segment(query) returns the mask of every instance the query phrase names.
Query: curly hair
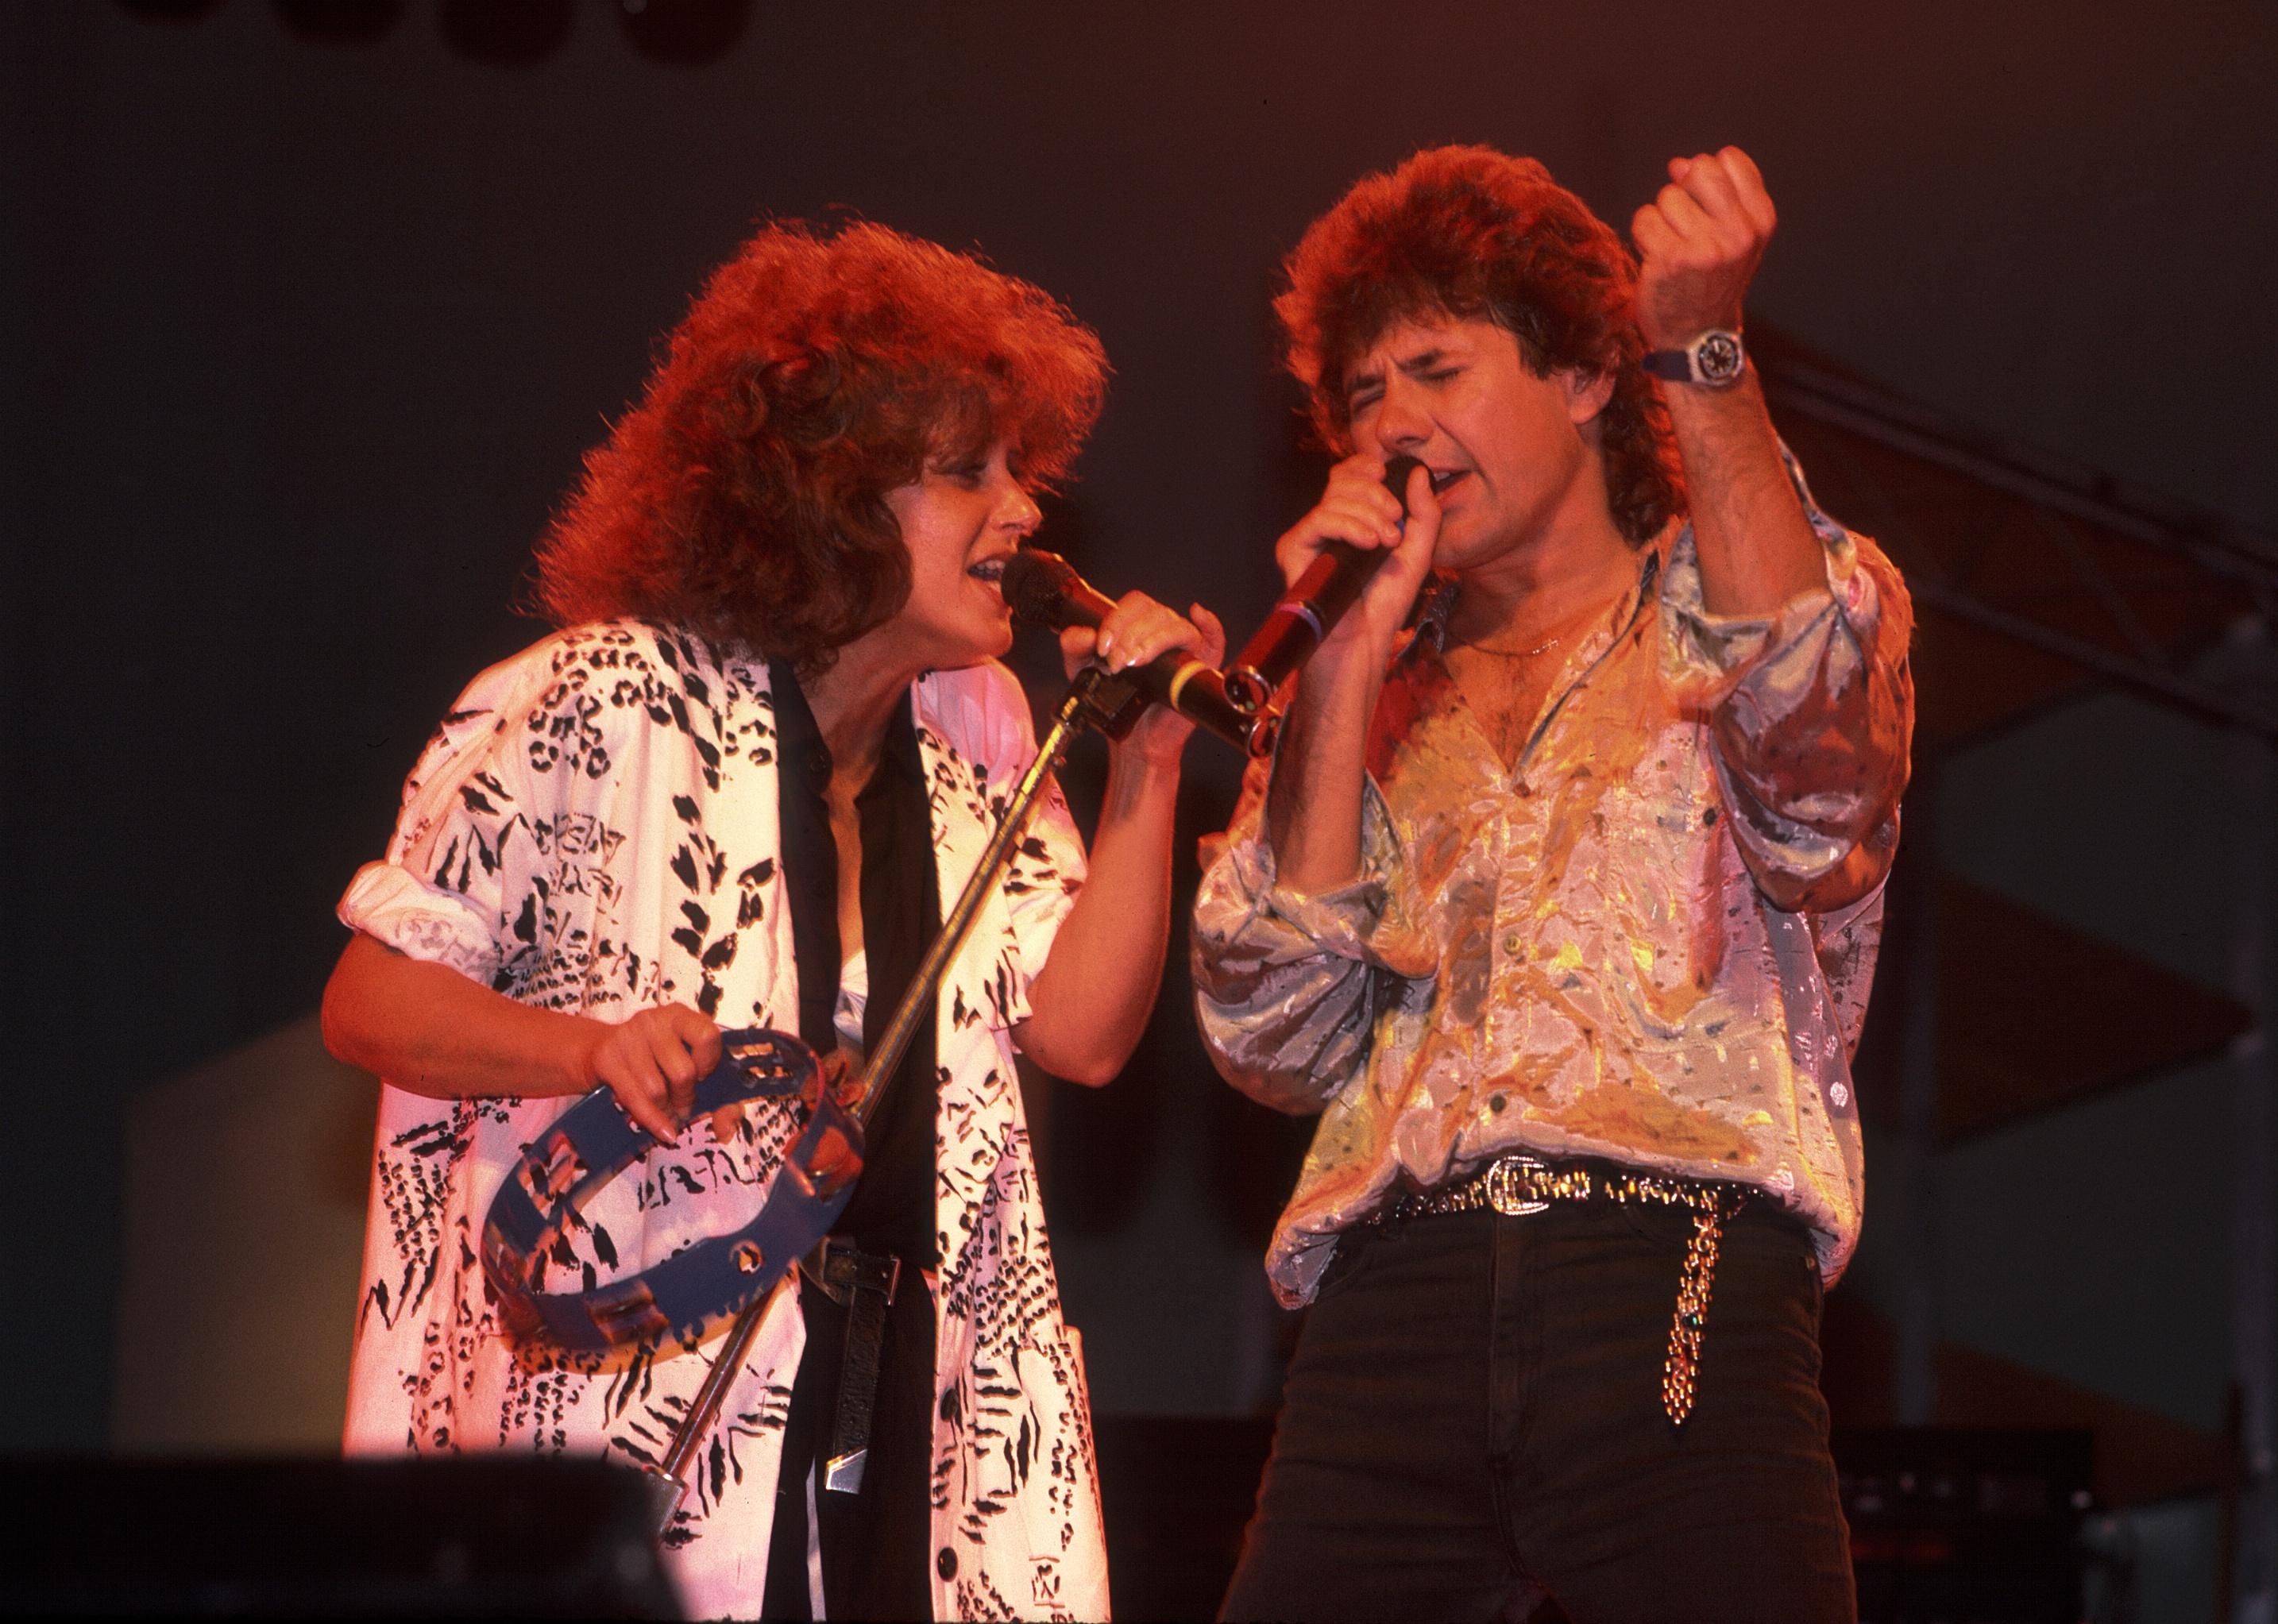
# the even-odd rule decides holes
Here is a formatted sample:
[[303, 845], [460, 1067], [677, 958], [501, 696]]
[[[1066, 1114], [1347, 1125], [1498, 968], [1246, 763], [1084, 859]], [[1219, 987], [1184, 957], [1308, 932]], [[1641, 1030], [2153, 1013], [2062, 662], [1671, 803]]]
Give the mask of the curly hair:
[[1312, 423], [1332, 450], [1349, 448], [1349, 414], [1342, 380], [1350, 363], [1397, 323], [1416, 318], [1490, 319], [1515, 335], [1528, 367], [1540, 377], [1559, 369], [1613, 377], [1612, 394], [1598, 419], [1610, 510], [1617, 528], [1634, 545], [1650, 538], [1683, 504], [1681, 479], [1667, 413], [1657, 385], [1639, 363], [1647, 347], [1635, 318], [1636, 264], [1613, 233], [1539, 163], [1476, 145], [1423, 149], [1391, 172], [1365, 178], [1308, 230], [1284, 265], [1289, 286], [1274, 303], [1287, 336], [1288, 368], [1308, 391]]
[[920, 477], [929, 461], [958, 461], [1008, 442], [1018, 477], [1036, 491], [1066, 477], [1100, 409], [1107, 364], [1097, 336], [1041, 290], [967, 256], [867, 222], [829, 231], [794, 221], [765, 225], [713, 277], [670, 338], [639, 401], [586, 458], [583, 478], [537, 549], [536, 606], [557, 624], [631, 616], [676, 623], [726, 646], [819, 669], [845, 644], [897, 614], [910, 591], [910, 560], [885, 494]]

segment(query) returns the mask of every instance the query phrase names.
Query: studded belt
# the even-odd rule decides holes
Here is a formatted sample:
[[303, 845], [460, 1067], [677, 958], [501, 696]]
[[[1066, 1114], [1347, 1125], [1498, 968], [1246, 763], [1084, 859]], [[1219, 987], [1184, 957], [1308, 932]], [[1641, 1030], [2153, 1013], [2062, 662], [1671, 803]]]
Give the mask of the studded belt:
[[1603, 1202], [1683, 1207], [1691, 1210], [1693, 1231], [1686, 1247], [1661, 1384], [1664, 1409], [1673, 1425], [1683, 1425], [1693, 1407], [1699, 1384], [1703, 1331], [1724, 1224], [1762, 1193], [1750, 1186], [1701, 1181], [1586, 1162], [1548, 1162], [1524, 1155], [1506, 1155], [1463, 1181], [1424, 1193], [1395, 1196], [1375, 1222], [1397, 1222], [1416, 1216], [1487, 1209], [1510, 1217], [1542, 1212], [1553, 1202]]

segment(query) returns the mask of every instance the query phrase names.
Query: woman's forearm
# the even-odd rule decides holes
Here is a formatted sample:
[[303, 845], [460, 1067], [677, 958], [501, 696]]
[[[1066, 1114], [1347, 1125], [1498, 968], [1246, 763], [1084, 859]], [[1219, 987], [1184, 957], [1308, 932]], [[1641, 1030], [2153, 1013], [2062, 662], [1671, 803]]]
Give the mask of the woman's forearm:
[[563, 1095], [582, 1093], [592, 1086], [590, 1055], [603, 1029], [598, 1021], [522, 1005], [443, 964], [411, 958], [359, 932], [345, 949], [324, 995], [320, 1021], [326, 1047], [336, 1057], [381, 1076], [398, 1087], [433, 1098]]
[[1090, 856], [1088, 878], [1056, 936], [1049, 958], [1029, 989], [1032, 1014], [1015, 1034], [1023, 1050], [1048, 1072], [1094, 1086], [1113, 1079], [1135, 1048], [1153, 1008], [1168, 947], [1172, 844], [1180, 774], [1177, 762], [1144, 759], [1112, 752], [1105, 798]]

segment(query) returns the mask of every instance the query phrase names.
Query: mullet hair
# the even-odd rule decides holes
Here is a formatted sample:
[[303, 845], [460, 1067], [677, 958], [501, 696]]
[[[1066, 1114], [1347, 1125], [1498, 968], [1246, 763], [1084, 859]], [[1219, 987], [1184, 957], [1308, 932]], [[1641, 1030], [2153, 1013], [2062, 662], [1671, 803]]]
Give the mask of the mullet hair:
[[1403, 320], [1488, 319], [1514, 334], [1527, 366], [1540, 377], [1558, 370], [1613, 378], [1612, 393], [1598, 420], [1611, 516], [1632, 545], [1649, 540], [1683, 505], [1682, 482], [1668, 415], [1657, 385], [1639, 364], [1647, 347], [1635, 318], [1636, 264], [1611, 230], [1538, 163], [1475, 145], [1421, 150], [1393, 171], [1365, 178], [1309, 228], [1284, 265], [1288, 285], [1274, 303], [1287, 338], [1287, 365], [1308, 392], [1311, 417], [1320, 440], [1334, 452], [1351, 449], [1345, 374], [1355, 360]]

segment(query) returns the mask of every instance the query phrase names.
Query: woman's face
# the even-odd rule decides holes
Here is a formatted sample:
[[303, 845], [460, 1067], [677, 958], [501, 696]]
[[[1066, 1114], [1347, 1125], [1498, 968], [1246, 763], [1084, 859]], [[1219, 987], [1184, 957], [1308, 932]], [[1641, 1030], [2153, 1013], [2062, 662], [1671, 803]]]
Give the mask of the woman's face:
[[1000, 441], [978, 456], [930, 462], [919, 480], [887, 492], [884, 499], [898, 522], [911, 560], [911, 591], [904, 606], [882, 631], [889, 635], [897, 655], [921, 668], [955, 668], [1004, 655], [1013, 644], [1013, 620], [998, 584], [1004, 565], [1040, 522], [1040, 510], [1010, 469], [1011, 447]]

